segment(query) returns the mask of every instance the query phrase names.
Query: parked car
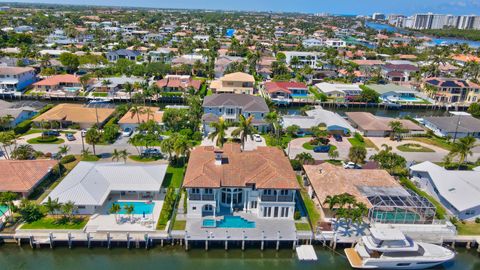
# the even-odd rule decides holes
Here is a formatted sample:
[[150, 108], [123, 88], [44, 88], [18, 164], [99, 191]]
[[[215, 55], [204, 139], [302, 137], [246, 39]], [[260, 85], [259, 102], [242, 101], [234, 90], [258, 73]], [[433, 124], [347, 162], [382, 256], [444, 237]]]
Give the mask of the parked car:
[[262, 139], [260, 135], [258, 134], [254, 134], [253, 137], [255, 142], [262, 142]]
[[124, 137], [128, 137], [132, 135], [133, 131], [131, 128], [128, 127], [124, 129], [122, 133], [122, 134]]
[[76, 139], [74, 135], [70, 133], [67, 133], [65, 136], [68, 141], [75, 141]]
[[54, 137], [60, 136], [60, 132], [59, 131], [51, 130], [46, 130], [48, 131], [44, 131], [43, 134], [42, 132], [43, 136], [56, 136]]
[[343, 140], [341, 135], [337, 134], [333, 134], [334, 139], [338, 142], [341, 142]]
[[153, 148], [146, 148], [148, 149], [144, 149], [141, 154], [143, 155], [141, 156], [157, 156], [161, 155], [161, 153], [159, 149]]
[[359, 169], [363, 168], [359, 165], [352, 162], [349, 162], [345, 164], [342, 166], [346, 169]]
[[298, 137], [304, 137], [306, 135], [304, 131], [300, 130], [298, 131], [294, 134]]
[[324, 153], [328, 153], [330, 149], [331, 146], [329, 145], [322, 145], [314, 147], [313, 151], [316, 152]]

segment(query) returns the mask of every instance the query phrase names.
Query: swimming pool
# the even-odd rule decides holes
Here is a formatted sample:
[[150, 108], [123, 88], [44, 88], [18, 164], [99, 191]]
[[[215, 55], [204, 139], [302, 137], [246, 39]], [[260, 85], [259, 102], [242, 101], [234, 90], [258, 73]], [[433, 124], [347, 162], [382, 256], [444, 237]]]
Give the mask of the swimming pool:
[[8, 206], [3, 205], [1, 206], [0, 207], [0, 216], [3, 216], [8, 210], [9, 209]]
[[410, 97], [407, 96], [403, 97], [399, 97], [399, 100], [403, 101], [412, 102], [420, 102], [421, 100], [421, 99], [414, 97]]
[[225, 216], [222, 220], [216, 221], [212, 219], [204, 219], [202, 223], [203, 227], [208, 227], [227, 228], [255, 228], [256, 226], [255, 222], [249, 221], [241, 217], [237, 216]]
[[[155, 204], [155, 203], [140, 202], [120, 201], [113, 202], [119, 205], [121, 209], [118, 214], [127, 214], [126, 210], [123, 208], [127, 205], [133, 205], [134, 209], [133, 214], [141, 215], [146, 214], [152, 214]], [[114, 203], [110, 204], [108, 209], [110, 209], [110, 207]]]
[[293, 98], [307, 98], [308, 96], [308, 94], [306, 93], [298, 93], [294, 94], [289, 95]]
[[65, 87], [63, 88], [65, 91], [72, 92], [76, 92], [80, 90], [82, 88], [76, 87]]

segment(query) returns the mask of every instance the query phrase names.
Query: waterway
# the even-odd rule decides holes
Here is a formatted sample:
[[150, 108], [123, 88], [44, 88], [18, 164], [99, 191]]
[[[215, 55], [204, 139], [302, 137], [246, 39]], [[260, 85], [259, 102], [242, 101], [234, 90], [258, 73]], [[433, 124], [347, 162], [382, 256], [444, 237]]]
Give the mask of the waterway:
[[[212, 270], [217, 269], [240, 270], [285, 270], [290, 269], [313, 270], [332, 270], [351, 269], [345, 258], [321, 247], [317, 248], [318, 262], [299, 262], [292, 250], [284, 250], [276, 251], [272, 249], [263, 251], [253, 247], [244, 251], [237, 249], [224, 250], [219, 248], [206, 251], [200, 248], [194, 249], [186, 252], [179, 247], [173, 247], [163, 248], [157, 247], [150, 250], [138, 249], [114, 248], [110, 250], [98, 247], [90, 249], [79, 247], [71, 249], [64, 247], [57, 247], [53, 250], [46, 248], [33, 250], [29, 247], [18, 247], [12, 244], [8, 244], [0, 247], [0, 269], [7, 270], [88, 270], [92, 269], [111, 270], [147, 270], [152, 269], [159, 270]], [[480, 259], [475, 250], [459, 249], [455, 260], [434, 269], [463, 270], [480, 270]]]
[[[465, 43], [469, 45], [471, 47], [476, 48], [480, 47], [480, 41], [475, 41], [463, 39], [455, 38], [442, 38], [430, 36], [428, 37], [431, 38], [431, 42], [429, 42], [429, 44], [434, 45], [442, 45], [440, 44], [446, 45], [461, 44]], [[404, 29], [400, 29], [396, 27], [390, 25], [378, 23], [370, 22], [366, 22], [365, 24], [366, 26], [379, 31], [383, 31], [403, 33], [408, 33], [409, 31]]]

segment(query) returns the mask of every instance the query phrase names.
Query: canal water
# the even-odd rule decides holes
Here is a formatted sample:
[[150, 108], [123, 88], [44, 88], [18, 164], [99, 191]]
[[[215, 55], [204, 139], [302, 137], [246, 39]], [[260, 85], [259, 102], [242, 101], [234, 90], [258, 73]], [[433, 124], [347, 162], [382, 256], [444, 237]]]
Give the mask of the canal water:
[[[110, 250], [100, 247], [89, 249], [81, 247], [70, 249], [63, 247], [57, 247], [53, 250], [46, 248], [32, 250], [29, 246], [21, 247], [12, 244], [8, 244], [0, 247], [0, 269], [5, 270], [88, 270], [92, 269], [111, 270], [147, 270], [151, 269], [160, 270], [214, 270], [218, 269], [235, 270], [285, 270], [290, 269], [313, 270], [326, 270], [351, 269], [345, 258], [321, 247], [317, 248], [318, 262], [301, 262], [297, 260], [295, 253], [291, 250], [267, 250], [263, 251], [251, 248], [244, 251], [233, 249], [226, 251], [222, 249], [212, 249], [208, 251], [198, 248], [186, 252], [179, 247], [173, 247], [163, 248], [157, 247], [150, 250], [138, 249], [114, 248]], [[480, 258], [475, 250], [458, 249], [456, 260], [434, 269], [463, 270], [480, 270]]]

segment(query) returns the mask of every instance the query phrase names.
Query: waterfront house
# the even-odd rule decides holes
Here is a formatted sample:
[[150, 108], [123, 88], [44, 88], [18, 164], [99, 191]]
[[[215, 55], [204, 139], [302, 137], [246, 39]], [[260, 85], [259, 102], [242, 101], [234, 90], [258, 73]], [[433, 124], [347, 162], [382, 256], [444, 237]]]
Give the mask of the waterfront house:
[[429, 94], [431, 98], [438, 102], [449, 104], [458, 103], [467, 103], [467, 104], [480, 101], [480, 85], [470, 81], [464, 79], [432, 77], [433, 78], [426, 78], [423, 84], [423, 89]]
[[346, 114], [348, 119], [364, 136], [371, 137], [384, 137], [392, 135], [392, 130], [390, 126], [390, 122], [397, 121], [401, 123], [406, 134], [421, 134], [425, 133], [425, 129], [417, 124], [409, 120], [377, 116], [372, 114], [368, 112], [347, 112]]
[[214, 71], [215, 73], [215, 78], [219, 78], [223, 76], [229, 67], [231, 65], [235, 63], [241, 63], [244, 59], [241, 57], [223, 55], [225, 56], [219, 56], [215, 61]]
[[39, 184], [41, 184], [52, 172], [52, 168], [59, 162], [55, 160], [0, 160], [0, 192], [12, 192], [20, 194], [23, 198], [27, 198]]
[[152, 120], [161, 125], [163, 118], [163, 111], [161, 111], [159, 107], [139, 107], [141, 113], [132, 113], [132, 108], [117, 122], [122, 130], [129, 128], [133, 130], [137, 129], [140, 124]]
[[421, 163], [414, 165], [409, 168], [410, 174], [412, 178], [422, 189], [435, 198], [451, 213], [462, 220], [473, 220], [480, 216], [480, 168], [478, 167], [472, 171], [448, 170], [440, 166], [429, 161], [426, 161]]
[[382, 66], [382, 75], [386, 78], [391, 82], [397, 84], [404, 84], [410, 82], [412, 78], [412, 73], [420, 71], [418, 70], [420, 69], [416, 66], [411, 64], [397, 64], [387, 63], [386, 65]]
[[340, 206], [336, 204], [332, 206], [328, 204], [327, 198], [337, 195], [348, 194], [354, 197], [356, 201], [364, 204], [368, 209], [368, 220], [371, 222], [393, 224], [430, 224], [433, 222], [436, 210], [432, 203], [425, 199], [402, 187], [398, 181], [385, 170], [375, 169], [346, 169], [340, 166], [336, 166], [325, 161], [324, 163], [316, 165], [303, 165], [305, 173], [304, 181], [308, 189], [308, 193], [316, 202], [317, 208], [320, 212], [324, 220], [328, 222], [335, 218], [335, 211]]
[[257, 74], [261, 75], [264, 79], [270, 79], [272, 74], [272, 65], [276, 60], [276, 58], [267, 56], [262, 56], [257, 63], [256, 70]]
[[223, 117], [226, 121], [234, 123], [238, 121], [240, 113], [246, 118], [253, 116], [252, 124], [261, 132], [268, 130], [268, 123], [263, 119], [269, 111], [269, 109], [263, 97], [240, 94], [213, 94], [204, 98], [203, 105], [204, 113], [202, 119], [204, 134], [208, 134], [211, 130], [210, 123], [218, 121], [219, 117]]
[[435, 135], [443, 137], [460, 138], [470, 136], [472, 136], [476, 138], [480, 138], [480, 119], [475, 118], [465, 113], [458, 113], [460, 114], [449, 116], [425, 117], [424, 116], [423, 121], [424, 125], [435, 133]]
[[288, 115], [282, 116], [281, 124], [283, 129], [287, 128], [294, 125], [299, 126], [300, 130], [301, 131], [307, 134], [310, 134], [312, 128], [317, 127], [321, 124], [325, 124], [326, 129], [329, 133], [345, 135], [351, 133], [355, 130], [348, 121], [336, 113], [326, 110], [325, 110], [320, 107], [317, 107], [314, 109], [306, 112], [307, 116], [299, 115]]
[[58, 199], [59, 203], [73, 202], [77, 207], [75, 214], [81, 214], [108, 213], [109, 205], [120, 200], [127, 200], [131, 202], [140, 201], [148, 201], [158, 199], [162, 183], [166, 173], [167, 165], [163, 164], [148, 165], [136, 163], [132, 164], [114, 163], [84, 162], [80, 162], [52, 191], [49, 195], [53, 200]]
[[322, 40], [313, 38], [308, 38], [310, 39], [304, 39], [302, 42], [303, 47], [308, 48], [313, 48], [318, 47], [316, 48], [323, 46], [324, 44]]
[[50, 122], [55, 121], [60, 123], [60, 127], [63, 128], [67, 127], [73, 124], [77, 124], [83, 129], [87, 129], [91, 127], [96, 124], [100, 127], [107, 122], [110, 117], [114, 113], [115, 109], [111, 108], [102, 108], [88, 107], [84, 105], [80, 104], [74, 104], [62, 103], [64, 104], [59, 104], [51, 109], [35, 118], [33, 121], [39, 127], [42, 121]]
[[141, 52], [135, 50], [122, 49], [118, 50], [109, 52], [106, 54], [107, 60], [111, 62], [115, 62], [119, 60], [120, 59], [126, 59], [132, 61], [136, 61], [138, 56], [142, 55], [141, 54]]
[[266, 82], [264, 85], [265, 94], [270, 97], [271, 100], [279, 104], [287, 104], [293, 101], [294, 98], [307, 98], [309, 93], [308, 87], [305, 83], [297, 82]]
[[[62, 74], [60, 75], [54, 75], [46, 78], [33, 84], [34, 90], [38, 92], [57, 93], [61, 93], [66, 94], [75, 95], [84, 88], [80, 82], [80, 77], [76, 75], [66, 74]], [[91, 85], [93, 83], [93, 79], [87, 84], [87, 90]]]
[[178, 50], [179, 49], [173, 48], [158, 48], [157, 50], [148, 52], [147, 58], [149, 58], [151, 63], [152, 62], [160, 62], [170, 64], [175, 54]]
[[141, 83], [145, 81], [144, 79], [137, 77], [129, 77], [123, 76], [121, 77], [110, 77], [102, 78], [96, 81], [92, 86], [94, 92], [101, 92], [105, 93], [114, 94], [120, 91], [124, 90], [125, 85], [128, 83], [132, 85], [132, 86], [136, 83]]
[[183, 186], [187, 191], [187, 217], [194, 218], [221, 215], [230, 215], [240, 212], [250, 213], [257, 218], [276, 219], [288, 219], [293, 220], [295, 209], [295, 195], [299, 187], [295, 174], [288, 159], [280, 148], [272, 147], [260, 147], [252, 151], [241, 151], [240, 144], [226, 143], [222, 149], [216, 149], [211, 146], [200, 146], [192, 150], [184, 180]]
[[371, 84], [365, 86], [377, 92], [380, 96], [380, 99], [386, 102], [399, 102], [410, 103], [423, 102], [423, 99], [417, 97], [418, 92], [411, 88], [394, 84]]
[[199, 91], [202, 84], [202, 80], [194, 79], [189, 75], [166, 75], [163, 79], [156, 82], [156, 85], [164, 92], [187, 92], [192, 89], [195, 93]]
[[[321, 53], [317, 52], [297, 51], [283, 51], [280, 53], [283, 53], [286, 57], [285, 61], [287, 65], [293, 68], [301, 68], [307, 65], [314, 69], [320, 68], [319, 64], [318, 66], [318, 62], [320, 59]], [[291, 61], [292, 63], [292, 59], [296, 59], [297, 63], [292, 66]]]
[[255, 90], [254, 85], [255, 87], [255, 80], [253, 76], [249, 74], [241, 72], [236, 72], [234, 73], [226, 74], [218, 80], [211, 81], [210, 87], [214, 93], [229, 93], [242, 94], [253, 95]]
[[7, 116], [12, 117], [10, 123], [4, 125], [4, 127], [7, 127], [12, 128], [16, 126], [18, 124], [33, 117], [34, 116], [38, 113], [38, 109], [28, 106], [16, 106], [16, 104], [10, 103], [3, 100], [0, 100], [0, 117], [4, 117]]
[[328, 98], [338, 102], [342, 102], [354, 100], [361, 94], [362, 90], [357, 84], [343, 84], [329, 83], [324, 82], [315, 84], [315, 86], [318, 90], [320, 92], [326, 95]]
[[19, 91], [24, 91], [25, 89], [36, 81], [36, 76], [35, 72], [33, 68], [25, 67], [14, 67], [0, 66], [0, 93], [5, 93]]

